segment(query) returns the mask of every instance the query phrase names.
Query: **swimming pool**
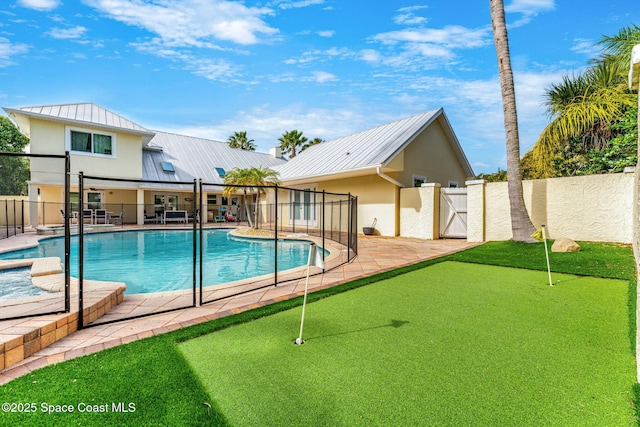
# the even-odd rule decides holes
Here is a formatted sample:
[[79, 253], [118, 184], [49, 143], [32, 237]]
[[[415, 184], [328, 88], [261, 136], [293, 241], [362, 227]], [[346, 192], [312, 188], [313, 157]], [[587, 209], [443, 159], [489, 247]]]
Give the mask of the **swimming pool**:
[[[192, 232], [188, 230], [141, 230], [85, 234], [84, 279], [125, 282], [128, 294], [187, 289], [192, 288], [192, 253], [193, 249]], [[204, 230], [203, 235], [203, 285], [208, 286], [274, 273], [274, 242], [255, 239], [240, 239], [232, 237], [227, 230]], [[309, 246], [308, 242], [291, 240], [278, 240], [278, 272], [307, 264]], [[64, 238], [42, 239], [38, 247], [0, 254], [0, 259], [16, 259], [57, 256], [64, 260]], [[78, 236], [71, 236], [71, 276], [78, 277]]]

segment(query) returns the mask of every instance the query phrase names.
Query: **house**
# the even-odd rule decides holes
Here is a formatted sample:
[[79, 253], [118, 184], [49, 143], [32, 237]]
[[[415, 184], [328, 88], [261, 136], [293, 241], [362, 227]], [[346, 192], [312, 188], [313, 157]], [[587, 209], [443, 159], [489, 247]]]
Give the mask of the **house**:
[[[160, 181], [164, 183], [92, 182], [85, 186], [84, 203], [89, 209], [104, 208], [121, 216], [123, 222], [143, 224], [146, 218], [157, 217], [164, 210], [191, 210], [193, 185], [171, 184], [166, 182], [192, 182], [199, 179], [209, 183], [222, 184], [225, 172], [237, 167], [274, 167], [287, 161], [271, 155], [230, 148], [227, 143], [149, 130], [94, 103], [13, 108], [3, 108], [7, 114], [30, 140], [30, 153], [62, 155], [69, 150], [71, 158], [71, 175], [76, 176], [80, 171], [88, 175], [144, 181]], [[45, 218], [60, 218], [59, 211], [64, 199], [64, 165], [60, 159], [31, 158], [31, 179], [29, 183], [29, 200], [44, 202], [42, 210], [31, 212], [30, 224], [42, 224]], [[205, 221], [214, 214], [214, 210], [222, 208], [232, 209], [237, 200], [228, 200], [222, 197], [222, 187], [211, 188], [204, 201], [212, 206], [205, 208], [210, 215], [203, 216]], [[79, 198], [77, 180], [72, 177], [71, 202], [76, 205]], [[82, 210], [76, 206], [75, 211]]]
[[[88, 103], [14, 108], [4, 108], [5, 112], [31, 140], [30, 153], [61, 155], [70, 151], [72, 177], [82, 171], [86, 175], [115, 178], [113, 181], [87, 181], [83, 197], [88, 208], [104, 208], [121, 216], [124, 222], [143, 224], [146, 219], [166, 210], [189, 210], [192, 202], [193, 184], [171, 184], [199, 181], [210, 183], [203, 193], [204, 221], [212, 221], [219, 209], [233, 209], [246, 201], [234, 197], [230, 200], [222, 195], [224, 174], [235, 167], [268, 167], [278, 171], [283, 185], [301, 190], [288, 193], [291, 200], [302, 208], [287, 214], [300, 223], [314, 224], [316, 213], [309, 206], [316, 206], [315, 194], [303, 190], [315, 190], [330, 193], [349, 193], [358, 197], [358, 225], [369, 225], [376, 219], [378, 232], [383, 235], [398, 236], [400, 228], [399, 204], [401, 188], [418, 186], [427, 182], [438, 182], [445, 186], [460, 186], [474, 174], [442, 109], [430, 111], [310, 147], [288, 161], [273, 153], [269, 154], [230, 148], [223, 142], [150, 130], [95, 104]], [[31, 224], [39, 224], [43, 216], [57, 215], [63, 199], [64, 166], [59, 159], [31, 158], [30, 200], [45, 202], [42, 211], [32, 213]], [[72, 179], [72, 204], [79, 201], [77, 179]]]
[[422, 183], [435, 182], [447, 187], [460, 187], [474, 174], [446, 116], [443, 109], [436, 109], [310, 147], [286, 163], [275, 168], [286, 185], [326, 192], [349, 193], [358, 196], [358, 225], [363, 226], [372, 225], [376, 220], [376, 231], [383, 235], [395, 236], [400, 234], [400, 189], [407, 187], [420, 187]]

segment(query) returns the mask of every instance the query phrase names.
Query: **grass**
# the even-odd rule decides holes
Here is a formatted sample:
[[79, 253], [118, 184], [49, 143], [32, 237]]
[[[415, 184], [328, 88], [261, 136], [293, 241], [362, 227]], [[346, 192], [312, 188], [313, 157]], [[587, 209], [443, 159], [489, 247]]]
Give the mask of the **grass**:
[[554, 288], [547, 286], [545, 273], [498, 267], [446, 262], [323, 300], [308, 306], [305, 345], [293, 346], [301, 311], [291, 310], [179, 344], [181, 349], [208, 392], [234, 426], [321, 425], [473, 425], [532, 426], [545, 425], [629, 425], [635, 418], [630, 402], [634, 380], [634, 360], [627, 343], [627, 282], [556, 274], [560, 284]]
[[[273, 383], [266, 386], [269, 399], [254, 408], [280, 412], [289, 422], [296, 421], [299, 410], [283, 413], [279, 408], [290, 399], [306, 402], [304, 389], [323, 383], [342, 385], [355, 378], [366, 386], [367, 394], [343, 388], [344, 394], [325, 392], [311, 393], [312, 401], [323, 409], [314, 421], [348, 423], [339, 409], [348, 401], [368, 403], [367, 392], [371, 390], [374, 403], [395, 400], [396, 412], [362, 414], [361, 424], [400, 422], [420, 414], [423, 424], [441, 408], [447, 408], [430, 425], [464, 423], [479, 413], [487, 420], [500, 416], [501, 424], [587, 425], [612, 412], [609, 418], [593, 425], [632, 424], [634, 414], [630, 399], [635, 376], [633, 367], [635, 288], [633, 281], [623, 283], [581, 278], [569, 281], [565, 276], [553, 275], [562, 281], [554, 289], [545, 285], [546, 273], [509, 270], [502, 286], [497, 280], [472, 286], [471, 276], [498, 278], [495, 268], [456, 264], [456, 270], [485, 271], [481, 274], [455, 275], [452, 281], [441, 270], [445, 265], [423, 268], [444, 260], [546, 269], [542, 246], [504, 242], [488, 244], [441, 259], [367, 278], [310, 295], [312, 301], [347, 290], [384, 280], [380, 283], [309, 306], [306, 345], [296, 347], [288, 341], [294, 338], [290, 323], [299, 317], [299, 310], [285, 311], [300, 304], [298, 298], [115, 348], [38, 370], [0, 387], [0, 402], [36, 403], [39, 411], [35, 414], [1, 414], [1, 425], [97, 425], [238, 425], [234, 410], [228, 408], [228, 398], [214, 395], [215, 382], [246, 384], [240, 391], [229, 389], [223, 393], [239, 397], [270, 380], [252, 359], [262, 354], [265, 363], [284, 370], [286, 377], [271, 375]], [[575, 254], [552, 254], [552, 267], [562, 271], [633, 280], [633, 255], [627, 246], [582, 244], [583, 252]], [[228, 347], [233, 334], [237, 356], [244, 373], [224, 378], [233, 366], [212, 347], [209, 358], [189, 353], [190, 361], [206, 360], [225, 369], [214, 376], [202, 375], [202, 367], [192, 368], [176, 344], [215, 331], [219, 332], [200, 338]], [[134, 402], [136, 412], [108, 413], [41, 414], [41, 403], [77, 405], [81, 402], [98, 405]], [[337, 305], [367, 308], [366, 323], [357, 323], [354, 319], [324, 320], [317, 326], [322, 311]], [[315, 371], [307, 382], [294, 387], [292, 373], [313, 369], [316, 361], [333, 358], [341, 369]], [[401, 360], [399, 336], [429, 332], [418, 340], [410, 340], [406, 346], [432, 350], [420, 352], [422, 359]], [[258, 346], [258, 353], [250, 355], [258, 334], [272, 334], [270, 321], [283, 327], [277, 338], [286, 337], [285, 343], [268, 340]], [[423, 307], [419, 318], [392, 311], [396, 298]], [[414, 299], [411, 289], [423, 282], [439, 303], [428, 298]], [[278, 347], [307, 356], [300, 364], [284, 359]], [[389, 368], [399, 381], [386, 381], [387, 389], [374, 383]], [[529, 292], [512, 294], [523, 287], [510, 280], [533, 277]], [[383, 302], [349, 303], [352, 298], [361, 301], [360, 293], [367, 298], [383, 295]], [[430, 278], [436, 272], [451, 283], [438, 287]], [[511, 318], [525, 316], [530, 322], [522, 321], [511, 327]], [[226, 327], [244, 323], [276, 313], [280, 314], [232, 328]], [[494, 313], [495, 319], [478, 316], [483, 311]], [[400, 401], [396, 396], [410, 391], [414, 394]], [[365, 356], [354, 351], [367, 343]], [[181, 344], [185, 349], [197, 344], [196, 340]], [[430, 374], [433, 381], [414, 381]], [[343, 369], [365, 369], [360, 375]], [[559, 299], [545, 305], [549, 295]], [[320, 347], [325, 354], [310, 355]], [[457, 366], [444, 375], [446, 366]], [[393, 298], [383, 289], [391, 287]], [[521, 299], [528, 304], [514, 304]]]

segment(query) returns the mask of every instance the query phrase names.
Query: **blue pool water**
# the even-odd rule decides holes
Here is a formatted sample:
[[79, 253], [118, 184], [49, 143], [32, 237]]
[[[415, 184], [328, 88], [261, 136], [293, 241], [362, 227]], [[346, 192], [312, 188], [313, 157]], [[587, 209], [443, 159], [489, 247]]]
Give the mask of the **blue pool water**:
[[[193, 286], [193, 268], [192, 259], [193, 247], [192, 232], [187, 230], [147, 230], [89, 234], [85, 235], [84, 279], [125, 282], [127, 286], [127, 293], [144, 293], [173, 290], [188, 289]], [[203, 234], [203, 285], [208, 286], [273, 273], [274, 242], [254, 239], [239, 239], [231, 237], [227, 230], [205, 230]], [[301, 241], [278, 241], [278, 271], [306, 265], [310, 244]], [[64, 260], [64, 238], [53, 238], [40, 241], [39, 247], [1, 254], [0, 259], [16, 259], [57, 256]], [[78, 236], [73, 236], [71, 242], [71, 276], [78, 277]], [[196, 269], [196, 279], [200, 273]]]
[[0, 284], [0, 300], [4, 300], [36, 296], [51, 293], [33, 285], [31, 281], [30, 271], [29, 267], [4, 270], [0, 271], [0, 275], [1, 279]]

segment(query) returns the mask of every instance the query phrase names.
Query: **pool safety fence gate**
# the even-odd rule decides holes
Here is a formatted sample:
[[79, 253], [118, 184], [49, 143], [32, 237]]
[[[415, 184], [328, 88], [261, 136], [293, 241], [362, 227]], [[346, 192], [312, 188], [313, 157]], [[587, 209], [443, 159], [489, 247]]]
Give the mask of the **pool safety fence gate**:
[[[72, 303], [70, 269], [65, 267], [70, 266], [71, 238], [70, 221], [61, 218], [56, 230], [59, 234], [64, 236], [64, 253], [62, 259], [62, 272], [54, 275], [53, 280], [60, 283], [62, 291], [41, 296], [22, 299], [21, 304], [17, 304], [12, 300], [0, 300], [0, 320], [17, 319], [38, 316], [70, 312]], [[28, 159], [32, 165], [34, 161], [48, 164], [50, 174], [58, 176], [63, 188], [63, 203], [55, 205], [62, 212], [70, 212], [70, 157], [68, 151], [63, 155], [52, 155], [5, 152], [0, 152], [0, 177], [5, 183], [16, 179], [12, 162], [15, 158]], [[37, 220], [42, 204], [37, 201], [14, 200], [0, 200], [0, 223], [1, 227], [0, 238], [7, 238], [28, 232], [35, 233], [39, 228]], [[41, 280], [32, 277], [32, 281]], [[36, 218], [35, 222], [30, 218]]]
[[[311, 275], [318, 275], [350, 262], [357, 254], [357, 196], [306, 189], [267, 185], [228, 185], [191, 181], [159, 181], [124, 179], [89, 175], [79, 172], [77, 202], [65, 211], [74, 212], [68, 222], [78, 234], [78, 307], [84, 315], [79, 317], [79, 328], [110, 323], [193, 307], [252, 292], [264, 292], [263, 300], [297, 290], [307, 273], [306, 257], [312, 241], [324, 250], [325, 271], [312, 266]], [[182, 230], [183, 243], [190, 248], [177, 256], [192, 260], [189, 273], [176, 273], [171, 262], [157, 265], [165, 274], [158, 281], [156, 289], [170, 289], [178, 280], [189, 283], [188, 289], [142, 293], [121, 292], [127, 281], [126, 272], [119, 281], [109, 282], [85, 279], [85, 272], [93, 262], [103, 261], [107, 254], [87, 251], [85, 243], [95, 235], [106, 236], [100, 231], [117, 231], [128, 232], [133, 229]], [[210, 236], [217, 230], [227, 230], [226, 239], [248, 241], [246, 253], [240, 254], [242, 269], [245, 275], [229, 283], [223, 271], [233, 268]], [[112, 245], [109, 258], [144, 257], [144, 246], [150, 242], [141, 236], [135, 248]], [[107, 211], [109, 219], [95, 222], [96, 212], [84, 214], [90, 201], [85, 196], [91, 192], [105, 194], [99, 208]], [[287, 262], [291, 256], [305, 257], [303, 265], [290, 266]], [[96, 299], [106, 292], [112, 292], [97, 304]]]

